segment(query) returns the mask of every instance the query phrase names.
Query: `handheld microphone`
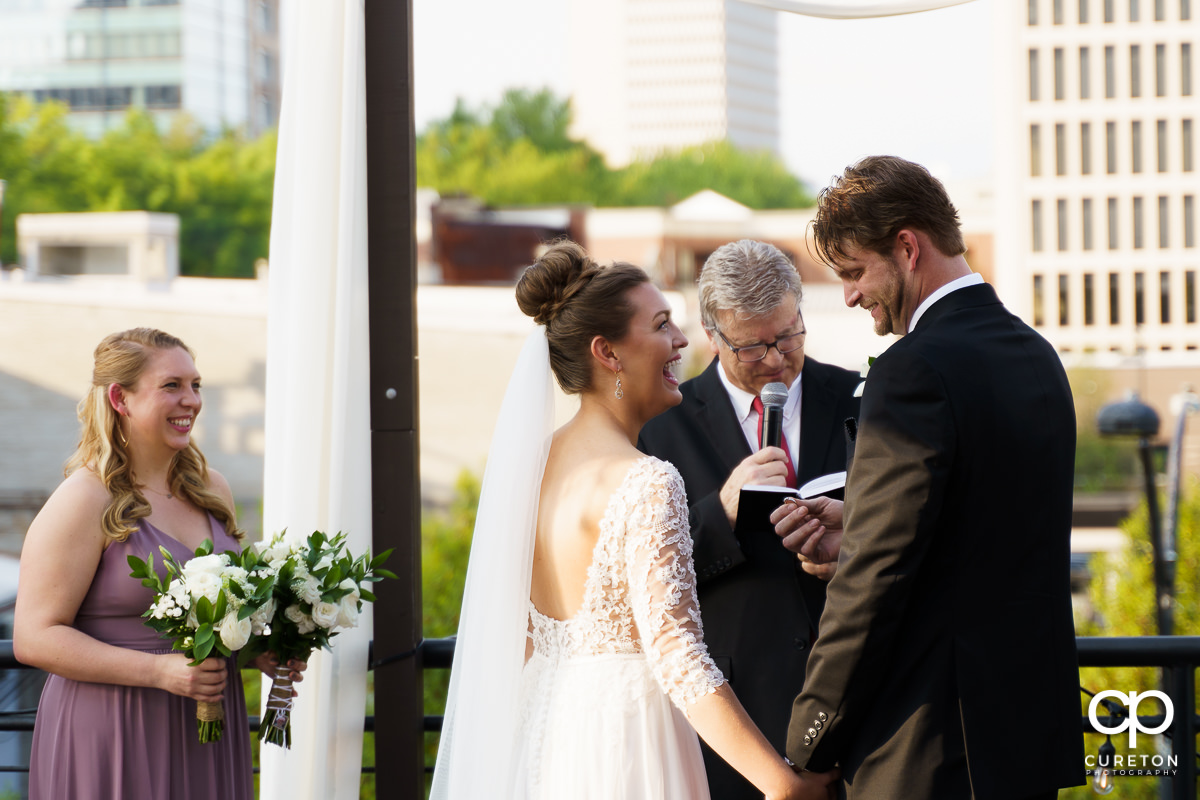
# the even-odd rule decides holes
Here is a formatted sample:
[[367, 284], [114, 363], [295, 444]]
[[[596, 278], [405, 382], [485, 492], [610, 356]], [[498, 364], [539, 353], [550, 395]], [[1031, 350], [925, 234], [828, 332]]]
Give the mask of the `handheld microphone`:
[[763, 416], [761, 429], [760, 448], [769, 446], [782, 447], [782, 435], [783, 409], [788, 397], [788, 389], [783, 383], [773, 382], [765, 385], [761, 391], [759, 396], [763, 406]]

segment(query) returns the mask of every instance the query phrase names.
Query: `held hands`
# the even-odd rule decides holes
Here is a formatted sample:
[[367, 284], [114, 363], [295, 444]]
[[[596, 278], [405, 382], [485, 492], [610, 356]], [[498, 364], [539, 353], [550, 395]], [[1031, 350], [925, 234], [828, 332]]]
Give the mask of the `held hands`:
[[780, 447], [766, 447], [751, 455], [737, 465], [721, 489], [719, 494], [722, 506], [731, 526], [736, 522], [740, 492], [744, 485], [751, 484], [759, 484], [785, 486], [787, 473], [786, 461], [787, 455]]
[[175, 653], [156, 656], [159, 672], [158, 687], [173, 694], [199, 701], [217, 702], [222, 700], [227, 678], [226, 658], [220, 657], [209, 658], [194, 667], [189, 666], [189, 657]]
[[825, 497], [818, 497], [802, 501], [789, 498], [771, 514], [770, 519], [785, 548], [798, 554], [806, 572], [822, 577], [822, 572], [827, 571], [832, 578], [832, 570], [817, 570], [816, 565], [833, 565], [835, 569], [843, 533], [842, 511], [843, 502]]

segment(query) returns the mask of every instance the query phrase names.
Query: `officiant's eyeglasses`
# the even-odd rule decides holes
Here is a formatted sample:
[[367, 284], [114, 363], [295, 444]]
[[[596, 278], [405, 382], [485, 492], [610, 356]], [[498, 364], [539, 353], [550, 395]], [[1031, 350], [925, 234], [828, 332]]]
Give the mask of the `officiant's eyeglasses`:
[[781, 337], [770, 343], [760, 343], [744, 346], [735, 346], [729, 340], [715, 325], [712, 329], [716, 333], [735, 356], [739, 362], [756, 362], [765, 358], [770, 348], [774, 347], [781, 354], [788, 354], [801, 348], [804, 344], [806, 333], [805, 329], [793, 334]]

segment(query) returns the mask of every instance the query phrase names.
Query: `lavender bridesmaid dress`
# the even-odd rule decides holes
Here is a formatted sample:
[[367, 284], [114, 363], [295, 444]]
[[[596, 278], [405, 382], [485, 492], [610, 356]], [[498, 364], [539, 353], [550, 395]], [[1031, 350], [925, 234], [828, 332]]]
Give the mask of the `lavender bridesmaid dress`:
[[[245, 704], [239, 671], [231, 658], [224, 698], [226, 724], [221, 741], [202, 745], [197, 739], [195, 701], [157, 689], [79, 682], [53, 675], [47, 680], [38, 709], [30, 762], [29, 799], [43, 800], [253, 800], [251, 754]], [[127, 541], [110, 545], [103, 555], [94, 578], [76, 616], [75, 628], [107, 644], [144, 652], [170, 653], [169, 642], [144, 624], [141, 614], [151, 605], [152, 593], [129, 575], [128, 554], [144, 559], [152, 553], [162, 575], [160, 545], [166, 547], [181, 564], [193, 555], [187, 547], [143, 520]], [[215, 552], [238, 549], [238, 545], [210, 515]]]

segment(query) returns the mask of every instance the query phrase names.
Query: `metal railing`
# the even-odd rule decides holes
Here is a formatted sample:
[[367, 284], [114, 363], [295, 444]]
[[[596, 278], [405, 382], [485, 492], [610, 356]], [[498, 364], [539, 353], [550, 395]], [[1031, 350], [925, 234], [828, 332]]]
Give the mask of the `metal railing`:
[[[1173, 721], [1168, 731], [1172, 753], [1178, 763], [1178, 772], [1171, 780], [1170, 797], [1174, 800], [1197, 800], [1197, 756], [1195, 742], [1200, 720], [1196, 713], [1195, 675], [1200, 663], [1200, 636], [1143, 636], [1139, 637], [1078, 637], [1077, 642], [1080, 667], [1158, 667], [1164, 670], [1163, 691], [1171, 698], [1175, 711]], [[424, 669], [448, 669], [451, 665], [455, 643], [455, 637], [422, 640], [418, 654]], [[0, 714], [0, 732], [32, 732], [35, 714], [28, 712]], [[31, 669], [15, 659], [11, 640], [0, 640], [0, 669]], [[440, 732], [443, 716], [425, 714], [423, 725], [425, 732]], [[28, 772], [28, 765], [0, 765], [0, 772]], [[1086, 715], [1081, 718], [1082, 730], [1089, 732], [1097, 732]], [[1141, 719], [1150, 728], [1161, 722], [1161, 718], [1147, 717]], [[251, 730], [258, 730], [259, 718], [251, 715], [247, 720]], [[374, 730], [374, 717], [366, 716], [365, 730]], [[1108, 716], [1100, 718], [1103, 724], [1110, 725], [1116, 720]], [[369, 766], [363, 772], [374, 771]]]

